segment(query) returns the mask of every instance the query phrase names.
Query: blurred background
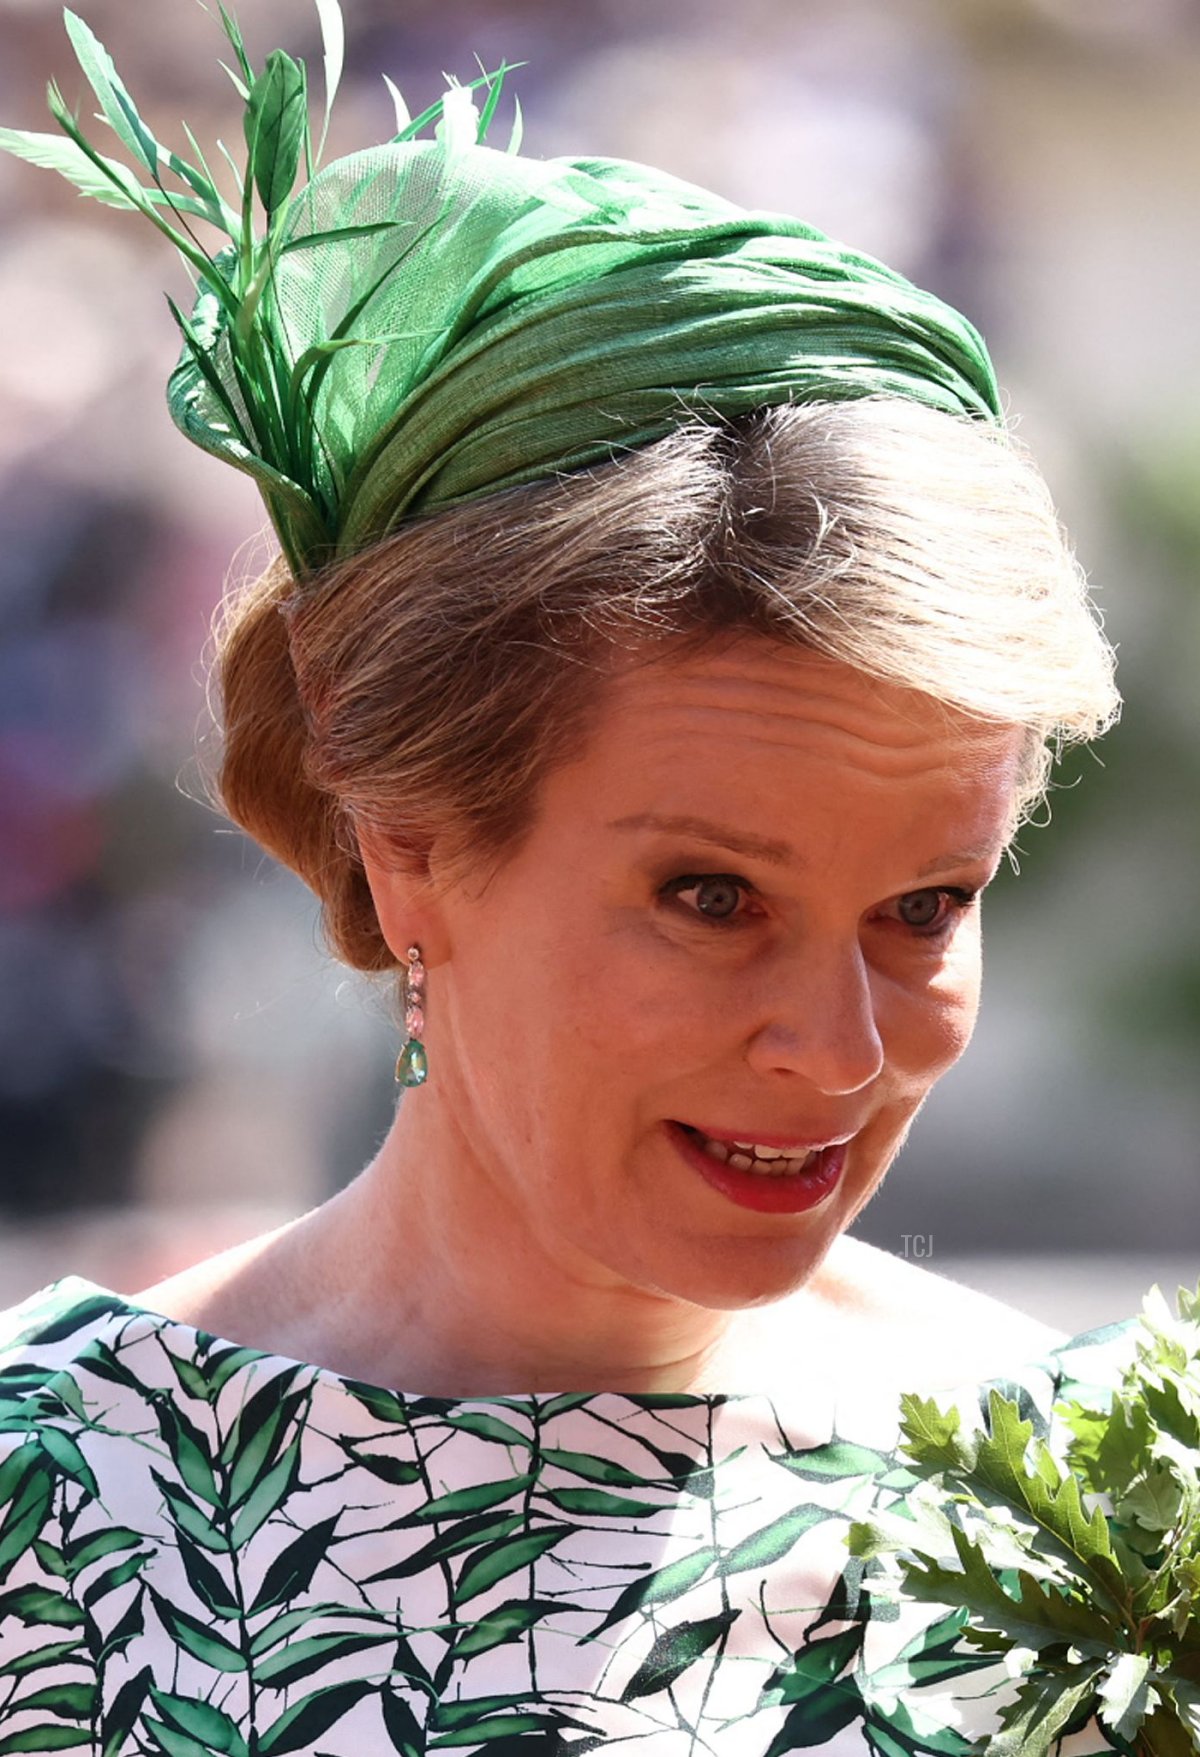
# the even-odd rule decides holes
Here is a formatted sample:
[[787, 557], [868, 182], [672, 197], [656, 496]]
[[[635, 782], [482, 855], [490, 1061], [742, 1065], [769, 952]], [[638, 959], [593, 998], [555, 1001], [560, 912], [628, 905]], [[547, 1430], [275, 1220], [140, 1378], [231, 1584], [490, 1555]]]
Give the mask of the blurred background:
[[[1052, 799], [1053, 825], [1022, 834], [1019, 877], [1005, 873], [991, 896], [984, 1012], [972, 1051], [934, 1095], [911, 1143], [857, 1228], [863, 1237], [1077, 1328], [1131, 1311], [1145, 1285], [1200, 1276], [1200, 383], [1199, 265], [1200, 5], [1191, 0], [812, 0], [345, 0], [349, 55], [329, 155], [386, 138], [394, 123], [381, 72], [397, 80], [415, 112], [440, 94], [442, 74], [519, 59], [526, 152], [646, 159], [749, 205], [785, 208], [881, 257], [968, 311], [986, 333], [1021, 433], [1041, 459], [1120, 649], [1126, 716], [1096, 754], [1071, 760]], [[176, 438], [161, 393], [178, 344], [161, 292], [188, 300], [184, 271], [144, 221], [81, 201], [51, 174], [0, 156], [0, 1306], [68, 1272], [126, 1291], [310, 1205], [364, 1165], [390, 1122], [395, 1041], [387, 994], [330, 964], [306, 893], [200, 801], [207, 729], [202, 655], [224, 581], [251, 573], [267, 554], [253, 488]], [[228, 53], [215, 16], [193, 0], [78, 0], [161, 139], [183, 146], [182, 117], [203, 141], [241, 141], [240, 105], [216, 62]], [[70, 104], [92, 111], [52, 0], [0, 0], [0, 118], [10, 126], [45, 129], [44, 83], [56, 75]], [[319, 90], [320, 40], [309, 0], [242, 0], [238, 11], [256, 64], [277, 44], [305, 57]]]

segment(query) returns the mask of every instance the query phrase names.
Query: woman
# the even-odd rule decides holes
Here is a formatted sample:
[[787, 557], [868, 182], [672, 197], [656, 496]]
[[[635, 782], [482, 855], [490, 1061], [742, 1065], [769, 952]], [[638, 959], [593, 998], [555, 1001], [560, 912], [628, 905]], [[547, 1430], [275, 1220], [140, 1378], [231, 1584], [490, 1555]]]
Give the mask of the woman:
[[[403, 973], [405, 1098], [374, 1164], [324, 1208], [132, 1299], [66, 1282], [11, 1317], [0, 1392], [1, 1750], [576, 1752], [963, 1751], [995, 1721], [998, 1680], [928, 1609], [884, 1616], [844, 1545], [847, 1522], [904, 1491], [895, 1456], [898, 1392], [1012, 1377], [1043, 1418], [1073, 1359], [1042, 1326], [845, 1236], [893, 1161], [926, 1094], [967, 1045], [979, 996], [979, 901], [1060, 740], [1092, 735], [1114, 715], [1111, 666], [1041, 481], [1002, 429], [989, 361], [971, 327], [932, 297], [790, 220], [746, 213], [652, 171], [603, 161], [546, 166], [483, 149], [455, 91], [436, 142], [402, 141], [330, 166], [293, 197], [303, 88], [278, 54], [250, 90], [247, 140], [267, 228], [251, 239], [193, 166], [184, 187], [233, 242], [204, 277], [171, 397], [188, 436], [259, 479], [284, 558], [230, 613], [219, 663], [226, 743], [219, 787], [231, 816], [314, 887], [336, 952], [357, 969]], [[156, 161], [77, 19], [70, 29], [125, 140]]]

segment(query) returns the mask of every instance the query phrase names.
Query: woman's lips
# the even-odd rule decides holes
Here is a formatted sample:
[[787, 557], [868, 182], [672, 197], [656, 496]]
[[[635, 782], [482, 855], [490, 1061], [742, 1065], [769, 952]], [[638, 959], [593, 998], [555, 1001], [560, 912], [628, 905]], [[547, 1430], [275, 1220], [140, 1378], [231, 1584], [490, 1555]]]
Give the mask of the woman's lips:
[[[737, 1205], [760, 1212], [799, 1213], [821, 1204], [837, 1185], [846, 1161], [847, 1139], [812, 1146], [796, 1140], [755, 1134], [743, 1140], [709, 1135], [689, 1125], [671, 1121], [665, 1126], [681, 1156], [714, 1188]], [[766, 1155], [750, 1155], [741, 1149], [751, 1146], [768, 1150]]]

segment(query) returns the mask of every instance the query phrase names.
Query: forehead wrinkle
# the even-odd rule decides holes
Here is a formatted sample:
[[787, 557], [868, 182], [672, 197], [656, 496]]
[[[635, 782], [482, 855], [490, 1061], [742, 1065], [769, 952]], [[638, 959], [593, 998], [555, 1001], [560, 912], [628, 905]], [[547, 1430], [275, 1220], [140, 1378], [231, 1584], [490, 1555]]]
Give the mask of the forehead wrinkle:
[[718, 715], [773, 727], [832, 732], [861, 745], [901, 750], [941, 746], [969, 746], [1008, 736], [1012, 729], [974, 719], [915, 691], [901, 690], [855, 702], [836, 692], [746, 678], [710, 678], [699, 676], [640, 689], [624, 707], [635, 716]]
[[[780, 750], [800, 764], [789, 772], [790, 811], [806, 814], [805, 768], [813, 776], [852, 770], [865, 789], [861, 806], [873, 813], [867, 798], [881, 795], [886, 803], [895, 784], [918, 783], [922, 799], [940, 798], [944, 852], [924, 860], [917, 874], [994, 862], [1011, 829], [1012, 755], [1005, 733], [993, 728], [986, 752], [976, 743], [930, 738], [925, 744], [895, 750], [868, 740], [845, 742], [838, 728], [786, 721], [781, 736], [772, 736], [755, 715], [748, 727], [733, 727], [730, 740], [718, 745], [712, 739], [713, 716], [705, 709], [680, 709], [635, 728], [637, 771], [645, 784], [644, 811], [618, 815], [612, 828], [640, 827], [702, 838], [778, 865], [808, 868], [811, 859], [782, 838], [758, 835], [745, 821], [749, 806], [751, 823], [764, 803], [756, 772], [755, 745], [762, 751], [761, 781], [770, 791], [769, 809], [773, 827], [784, 807], [778, 764]], [[696, 776], [698, 750], [713, 748], [713, 759], [701, 766], [699, 794], [690, 785], [680, 798], [679, 780]], [[718, 712], [719, 724], [726, 730], [726, 715]], [[725, 767], [732, 745], [732, 770]]]
[[[673, 769], [682, 764], [692, 764], [706, 743], [712, 745], [716, 764], [731, 740], [740, 743], [746, 753], [759, 746], [767, 759], [782, 751], [794, 756], [808, 753], [814, 766], [830, 763], [851, 766], [862, 774], [889, 780], [916, 772], [932, 780], [940, 775], [977, 773], [983, 752], [974, 741], [932, 734], [899, 743], [851, 730], [842, 724], [814, 720], [807, 715], [767, 713], [706, 705], [684, 706], [674, 702], [666, 714], [659, 712], [638, 728], [634, 738], [641, 761], [658, 760]], [[715, 743], [718, 727], [721, 743]]]
[[[618, 691], [625, 685], [633, 708], [718, 712], [819, 729], [828, 728], [866, 746], [896, 750], [986, 744], [1015, 730], [977, 717], [904, 684], [870, 676], [813, 653], [774, 650], [764, 643], [764, 649], [736, 650], [667, 665], [650, 665], [615, 681]], [[881, 725], [887, 733], [881, 744]]]
[[837, 710], [869, 716], [879, 711], [899, 714], [905, 709], [921, 710], [933, 705], [933, 699], [912, 687], [884, 680], [844, 665], [805, 654], [779, 656], [754, 654], [740, 658], [716, 656], [689, 664], [662, 664], [649, 667], [622, 680], [639, 694], [662, 693], [669, 695], [719, 692], [733, 695], [772, 696], [809, 708], [826, 702]]

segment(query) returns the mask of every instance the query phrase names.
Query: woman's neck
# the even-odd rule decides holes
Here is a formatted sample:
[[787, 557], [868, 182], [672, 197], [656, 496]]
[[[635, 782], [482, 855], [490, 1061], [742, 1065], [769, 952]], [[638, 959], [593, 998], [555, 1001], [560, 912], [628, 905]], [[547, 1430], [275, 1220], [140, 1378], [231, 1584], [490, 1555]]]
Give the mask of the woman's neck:
[[354, 1183], [309, 1215], [149, 1291], [145, 1303], [232, 1340], [315, 1364], [345, 1376], [433, 1395], [464, 1396], [546, 1391], [689, 1392], [758, 1388], [764, 1315], [711, 1310], [629, 1285], [577, 1252], [546, 1249], [523, 1216], [473, 1186], [461, 1164], [398, 1120], [375, 1161]]
[[412, 1392], [457, 1397], [549, 1392], [716, 1393], [796, 1392], [798, 1375], [813, 1396], [823, 1400], [853, 1357], [860, 1377], [877, 1355], [913, 1290], [904, 1291], [882, 1332], [876, 1323], [864, 1343], [862, 1316], [875, 1313], [884, 1254], [841, 1236], [803, 1286], [769, 1304], [735, 1310], [709, 1308], [634, 1285], [570, 1246], [539, 1239], [534, 1217], [506, 1201], [503, 1184], [492, 1183], [434, 1105], [403, 1107], [375, 1160], [352, 1184], [313, 1212], [148, 1291], [146, 1306], [243, 1345], [302, 1360], [344, 1376]]
[[286, 1246], [294, 1267], [288, 1279], [310, 1290], [294, 1317], [313, 1338], [323, 1363], [351, 1376], [450, 1396], [545, 1391], [608, 1390], [632, 1393], [699, 1390], [714, 1386], [727, 1367], [734, 1314], [710, 1311], [629, 1286], [592, 1265], [548, 1254], [516, 1217], [456, 1201], [452, 1192], [384, 1151], [353, 1185], [295, 1229]]

